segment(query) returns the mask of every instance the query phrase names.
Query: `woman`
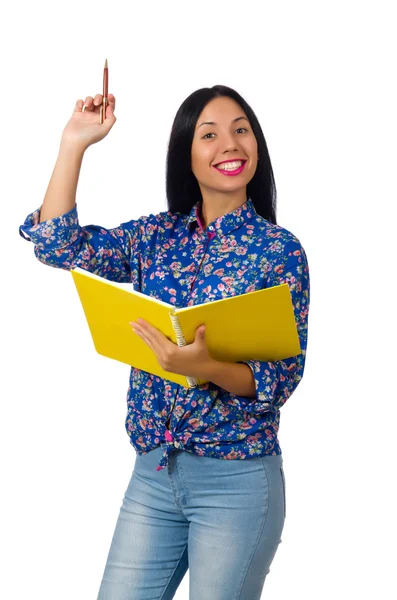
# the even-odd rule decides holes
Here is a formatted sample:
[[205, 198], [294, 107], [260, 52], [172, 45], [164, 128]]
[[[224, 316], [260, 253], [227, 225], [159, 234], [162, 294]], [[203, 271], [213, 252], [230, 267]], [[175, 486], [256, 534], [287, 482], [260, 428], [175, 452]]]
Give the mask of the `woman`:
[[104, 138], [115, 123], [115, 98], [112, 94], [102, 126], [98, 118], [101, 95], [86, 98], [84, 113], [80, 99], [63, 132], [58, 159], [42, 206], [27, 217], [19, 233], [34, 243], [35, 256], [45, 264], [68, 270], [76, 265], [111, 280], [134, 283], [134, 288], [180, 307], [207, 302], [284, 283], [289, 284], [302, 351], [300, 355], [276, 362], [250, 360], [234, 363], [216, 361], [209, 355], [203, 329], [198, 327], [194, 342], [180, 349], [147, 322], [133, 324], [132, 335], [140, 335], [168, 371], [209, 379], [209, 383], [190, 389], [131, 367], [126, 430], [137, 453], [134, 469], [122, 503], [97, 600], [171, 600], [189, 566], [190, 600], [258, 600], [281, 538], [286, 512], [285, 484], [282, 455], [278, 441], [279, 411], [303, 377], [306, 353], [309, 303], [309, 271], [305, 252], [297, 237], [276, 223], [276, 194], [271, 162], [261, 127], [252, 109], [235, 90], [221, 85], [197, 90], [181, 104], [173, 124], [167, 156], [167, 211], [130, 220], [111, 230], [92, 225], [81, 228], [77, 218], [76, 191], [83, 154], [88, 147]]

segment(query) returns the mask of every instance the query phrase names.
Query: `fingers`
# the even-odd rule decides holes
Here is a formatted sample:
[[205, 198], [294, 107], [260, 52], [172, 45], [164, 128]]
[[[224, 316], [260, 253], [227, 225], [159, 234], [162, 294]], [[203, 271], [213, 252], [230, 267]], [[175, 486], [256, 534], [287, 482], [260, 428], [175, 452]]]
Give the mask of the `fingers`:
[[[85, 111], [93, 111], [96, 107], [101, 105], [103, 100], [103, 96], [101, 94], [97, 94], [95, 97], [87, 96], [84, 102], [80, 98], [76, 103], [76, 107], [84, 112]], [[115, 98], [113, 94], [108, 94], [108, 105], [111, 105], [114, 112], [115, 106]]]
[[84, 106], [84, 110], [89, 111], [93, 111], [95, 107], [100, 105], [102, 101], [102, 97], [98, 94], [97, 94], [94, 99], [92, 96], [87, 96], [85, 100]]

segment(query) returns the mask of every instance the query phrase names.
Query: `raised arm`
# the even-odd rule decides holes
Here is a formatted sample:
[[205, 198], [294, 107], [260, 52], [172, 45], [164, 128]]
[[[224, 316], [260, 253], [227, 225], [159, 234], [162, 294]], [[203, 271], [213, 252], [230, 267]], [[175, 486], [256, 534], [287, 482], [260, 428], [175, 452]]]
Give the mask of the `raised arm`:
[[154, 216], [142, 216], [137, 219], [129, 221], [111, 229], [96, 225], [81, 226], [78, 221], [77, 204], [70, 211], [62, 215], [40, 223], [40, 208], [28, 215], [24, 223], [19, 229], [21, 236], [34, 243], [34, 253], [38, 260], [44, 264], [57, 268], [69, 270], [77, 266], [113, 281], [135, 283], [139, 269], [140, 243], [146, 244], [146, 225]]
[[84, 154], [88, 147], [104, 138], [110, 130], [116, 120], [114, 115], [115, 97], [109, 93], [109, 104], [103, 124], [99, 123], [99, 108], [103, 97], [98, 93], [94, 98], [88, 96], [85, 102], [88, 108], [82, 113], [83, 100], [77, 101], [72, 115], [63, 132], [58, 156], [42, 206], [27, 216], [23, 225], [19, 229], [19, 233], [25, 239], [34, 243], [34, 255], [44, 264], [68, 270], [78, 266], [111, 280], [122, 282], [131, 282], [131, 267], [135, 265], [132, 270], [136, 274], [139, 266], [137, 248], [146, 224], [148, 217], [144, 217], [124, 223], [113, 229], [108, 229], [95, 225], [81, 227], [78, 220], [76, 197], [77, 186]]

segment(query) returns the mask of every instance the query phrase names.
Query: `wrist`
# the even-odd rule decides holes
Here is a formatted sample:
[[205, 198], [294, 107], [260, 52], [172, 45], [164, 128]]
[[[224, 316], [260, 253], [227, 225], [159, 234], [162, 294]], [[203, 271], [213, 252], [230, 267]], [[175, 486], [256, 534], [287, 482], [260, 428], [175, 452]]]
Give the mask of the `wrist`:
[[221, 366], [221, 362], [215, 359], [211, 359], [205, 366], [203, 370], [202, 377], [200, 378], [213, 382], [213, 380], [217, 378], [217, 375]]
[[59, 155], [65, 156], [69, 158], [73, 158], [81, 161], [87, 148], [81, 144], [76, 144], [76, 142], [73, 142], [66, 139], [62, 138], [60, 143], [59, 150]]

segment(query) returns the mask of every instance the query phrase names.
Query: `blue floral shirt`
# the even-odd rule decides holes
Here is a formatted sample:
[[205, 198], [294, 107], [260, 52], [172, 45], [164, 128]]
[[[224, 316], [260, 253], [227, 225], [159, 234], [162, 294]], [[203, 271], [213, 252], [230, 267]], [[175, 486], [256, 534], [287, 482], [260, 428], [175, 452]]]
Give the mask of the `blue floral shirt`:
[[292, 233], [257, 214], [252, 201], [249, 197], [242, 206], [212, 221], [205, 230], [200, 219], [201, 201], [194, 205], [189, 214], [162, 212], [133, 219], [112, 229], [94, 225], [82, 227], [78, 222], [77, 206], [61, 216], [39, 223], [40, 208], [28, 215], [20, 230], [20, 235], [34, 244], [34, 255], [45, 265], [68, 270], [77, 266], [110, 280], [132, 284], [139, 291], [179, 307], [204, 303], [285, 283], [289, 284], [301, 348], [299, 355], [275, 362], [252, 360], [244, 361], [251, 369], [255, 380], [256, 398], [249, 398], [236, 395], [210, 382], [194, 388], [185, 387], [131, 366], [127, 396], [126, 431], [137, 453], [144, 454], [161, 445], [163, 453], [156, 471], [167, 467], [170, 450], [177, 448], [202, 456], [233, 460], [281, 453], [278, 437], [280, 409], [295, 390], [303, 376], [307, 348], [309, 297], [309, 270], [306, 254], [300, 242]]

